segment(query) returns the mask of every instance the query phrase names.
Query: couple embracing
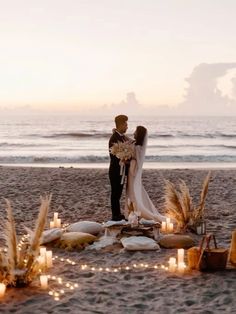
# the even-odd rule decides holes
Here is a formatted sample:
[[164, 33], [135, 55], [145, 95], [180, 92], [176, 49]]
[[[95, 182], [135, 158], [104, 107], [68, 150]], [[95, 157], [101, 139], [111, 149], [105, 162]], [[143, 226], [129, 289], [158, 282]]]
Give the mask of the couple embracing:
[[[110, 159], [109, 176], [111, 187], [111, 200], [112, 220], [117, 221], [128, 218], [131, 210], [137, 217], [160, 222], [163, 221], [167, 221], [165, 217], [161, 215], [155, 207], [148, 195], [142, 183], [142, 170], [147, 144], [147, 136], [148, 138], [147, 129], [143, 126], [137, 126], [137, 127], [134, 133], [134, 141], [125, 135], [128, 128], [128, 117], [125, 115], [119, 115], [115, 117], [115, 128], [109, 141]], [[115, 154], [111, 153], [112, 149], [118, 143], [127, 143], [132, 146], [133, 152], [131, 160], [122, 161]], [[120, 200], [122, 193], [124, 182], [123, 178], [125, 174], [127, 177], [125, 215], [121, 214], [120, 205]]]

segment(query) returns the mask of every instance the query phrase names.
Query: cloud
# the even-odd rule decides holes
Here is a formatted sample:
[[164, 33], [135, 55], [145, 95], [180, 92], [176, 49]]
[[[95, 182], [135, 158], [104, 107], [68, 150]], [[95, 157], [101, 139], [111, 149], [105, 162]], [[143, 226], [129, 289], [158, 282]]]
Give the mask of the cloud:
[[235, 97], [236, 99], [236, 77], [232, 78], [231, 81], [233, 86], [232, 89], [232, 93], [233, 97]]
[[140, 104], [136, 97], [136, 95], [134, 92], [130, 92], [126, 94], [126, 99], [121, 101], [120, 103], [114, 104], [111, 105], [107, 107], [107, 111], [108, 109], [109, 113], [116, 114], [123, 113], [121, 112], [128, 114], [137, 114], [142, 112], [143, 110], [143, 105]]
[[[186, 90], [185, 101], [178, 106], [178, 110], [184, 113], [191, 114], [217, 114], [230, 114], [233, 110], [236, 114], [236, 101], [232, 98], [227, 95], [223, 95], [221, 90], [217, 87], [217, 82], [219, 78], [225, 76], [229, 70], [236, 68], [236, 63], [216, 63], [212, 64], [202, 63], [195, 67], [190, 77], [186, 79], [189, 85]], [[233, 93], [236, 94], [236, 78], [232, 78], [233, 88]]]
[[[228, 73], [235, 75], [234, 70], [231, 69], [236, 69], [236, 63], [211, 63], [213, 64], [203, 63], [196, 66], [190, 75], [186, 80], [188, 86], [185, 91], [184, 101], [174, 107], [166, 105], [149, 107], [139, 103], [136, 97], [135, 93], [127, 93], [126, 99], [119, 103], [108, 106], [108, 110], [112, 113], [115, 114], [122, 112], [129, 114], [138, 115], [140, 114], [145, 115], [155, 114], [156, 115], [229, 115], [236, 114], [236, 77], [226, 78]], [[218, 85], [219, 78], [225, 78], [229, 81], [231, 88], [230, 93], [225, 94]]]

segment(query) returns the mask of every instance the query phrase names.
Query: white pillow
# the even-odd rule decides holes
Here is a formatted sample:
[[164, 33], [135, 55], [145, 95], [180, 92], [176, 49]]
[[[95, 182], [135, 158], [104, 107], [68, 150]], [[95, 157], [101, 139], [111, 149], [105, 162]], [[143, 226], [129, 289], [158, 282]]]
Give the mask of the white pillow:
[[103, 228], [101, 224], [96, 222], [90, 221], [81, 221], [74, 223], [68, 226], [67, 228], [67, 232], [79, 232], [88, 233], [94, 235], [96, 235], [103, 231]]
[[43, 232], [42, 237], [40, 243], [41, 244], [46, 244], [58, 239], [61, 238], [61, 237], [63, 233], [62, 229], [58, 228], [52, 228], [54, 229], [50, 229]]
[[121, 239], [121, 242], [123, 246], [126, 250], [134, 251], [139, 250], [159, 250], [160, 248], [158, 244], [152, 239], [144, 236], [132, 236], [130, 237]]

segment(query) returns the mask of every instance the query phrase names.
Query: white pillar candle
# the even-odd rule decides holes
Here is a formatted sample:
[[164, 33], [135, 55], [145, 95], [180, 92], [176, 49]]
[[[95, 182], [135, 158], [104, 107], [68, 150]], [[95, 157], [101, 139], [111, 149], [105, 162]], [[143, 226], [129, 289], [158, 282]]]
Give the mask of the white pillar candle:
[[45, 266], [45, 257], [40, 255], [37, 259], [39, 264], [39, 266], [42, 270]]
[[48, 285], [48, 279], [47, 275], [41, 275], [40, 278], [41, 288], [43, 289], [47, 289]]
[[52, 251], [46, 251], [46, 264], [48, 268], [52, 267]]
[[184, 263], [184, 249], [178, 249], [178, 266], [180, 263]]
[[61, 228], [61, 219], [57, 219], [56, 227], [59, 228]]
[[176, 258], [172, 257], [169, 259], [169, 269], [172, 273], [173, 272], [176, 270], [176, 265], [177, 267], [176, 262]]
[[165, 232], [166, 231], [166, 227], [167, 225], [165, 221], [162, 222], [161, 231]]
[[40, 250], [40, 254], [41, 256], [45, 256], [46, 254], [46, 247], [41, 247]]
[[169, 216], [167, 219], [166, 217], [166, 222], [168, 226], [170, 222], [170, 220]]
[[182, 273], [185, 271], [186, 266], [184, 262], [180, 262], [179, 264], [178, 262], [178, 271]]
[[58, 214], [56, 211], [54, 214], [54, 226], [56, 227], [57, 224]]
[[54, 221], [50, 221], [50, 229], [54, 228], [55, 226], [54, 225]]
[[172, 232], [173, 232], [173, 223], [169, 223], [169, 230], [167, 231]]
[[41, 267], [46, 267], [46, 261], [47, 263], [46, 258], [46, 249], [45, 247], [41, 247], [40, 250], [40, 263]]
[[6, 285], [4, 283], [0, 283], [0, 298], [4, 297], [6, 289]]

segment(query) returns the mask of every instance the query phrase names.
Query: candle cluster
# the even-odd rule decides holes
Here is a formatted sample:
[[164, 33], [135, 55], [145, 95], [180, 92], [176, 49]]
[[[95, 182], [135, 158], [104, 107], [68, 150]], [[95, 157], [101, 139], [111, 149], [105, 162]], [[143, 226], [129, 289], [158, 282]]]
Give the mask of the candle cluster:
[[53, 228], [61, 228], [61, 220], [62, 219], [58, 218], [58, 214], [56, 211], [54, 214], [53, 221], [50, 221], [50, 229]]
[[170, 233], [173, 232], [173, 223], [170, 222], [170, 218], [166, 218], [166, 221], [163, 221], [161, 227], [161, 231], [164, 232]]
[[169, 266], [168, 270], [172, 272], [179, 271], [181, 273], [183, 273], [184, 272], [186, 268], [186, 264], [184, 262], [184, 249], [178, 249], [177, 256], [177, 264], [176, 262], [176, 258], [174, 257], [170, 257], [169, 262], [168, 260]]
[[40, 254], [38, 258], [38, 261], [41, 269], [44, 269], [52, 267], [52, 262], [53, 260], [52, 255], [52, 251], [47, 251], [45, 247], [41, 247], [40, 250]]

